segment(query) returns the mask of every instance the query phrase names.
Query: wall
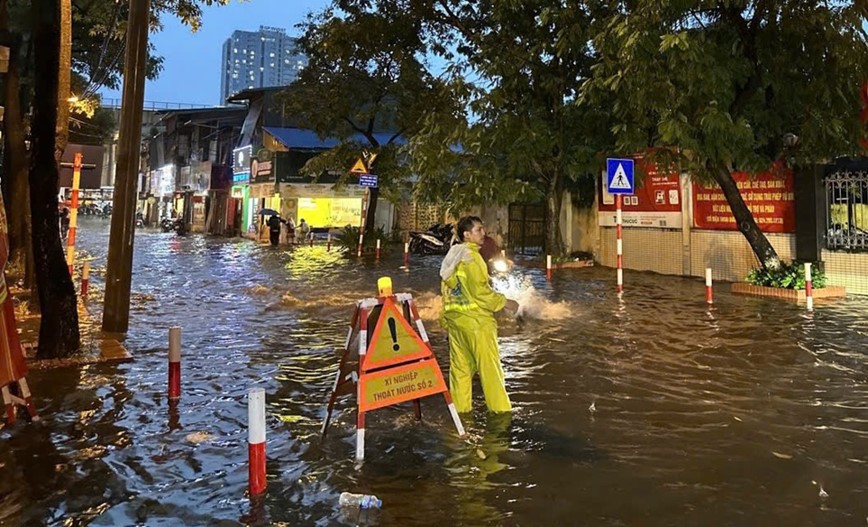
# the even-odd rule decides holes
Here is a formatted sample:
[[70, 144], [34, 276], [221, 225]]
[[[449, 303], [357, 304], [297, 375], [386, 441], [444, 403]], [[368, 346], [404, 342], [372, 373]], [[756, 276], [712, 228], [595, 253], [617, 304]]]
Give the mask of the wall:
[[[627, 227], [623, 228], [623, 264], [625, 269], [648, 271], [664, 274], [703, 277], [706, 267], [711, 267], [714, 279], [733, 282], [743, 281], [752, 268], [757, 266], [758, 262], [744, 236], [736, 231], [699, 230], [692, 227], [692, 198], [689, 185], [682, 185], [683, 221], [681, 229], [668, 229]], [[612, 227], [599, 227], [596, 209], [572, 209], [571, 218], [572, 232], [570, 251], [583, 251], [592, 246], [596, 263], [610, 267], [616, 267], [616, 229]], [[850, 294], [868, 294], [868, 253], [848, 253], [823, 250], [822, 255], [828, 285], [845, 286]], [[792, 261], [796, 256], [796, 236], [792, 234], [769, 234], [767, 238], [783, 261]]]

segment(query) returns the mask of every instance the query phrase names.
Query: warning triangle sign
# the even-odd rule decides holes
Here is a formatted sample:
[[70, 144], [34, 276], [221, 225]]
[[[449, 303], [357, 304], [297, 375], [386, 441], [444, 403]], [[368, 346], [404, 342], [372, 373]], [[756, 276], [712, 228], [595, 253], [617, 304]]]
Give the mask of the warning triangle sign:
[[621, 163], [618, 163], [617, 168], [609, 186], [610, 190], [611, 189], [633, 190], [631, 184], [627, 177], [626, 173]]
[[374, 369], [432, 356], [432, 352], [410, 325], [391, 298], [387, 298], [384, 303], [362, 363], [362, 371], [364, 372]]
[[368, 173], [368, 169], [365, 164], [363, 160], [359, 158], [350, 170], [351, 173], [364, 174]]

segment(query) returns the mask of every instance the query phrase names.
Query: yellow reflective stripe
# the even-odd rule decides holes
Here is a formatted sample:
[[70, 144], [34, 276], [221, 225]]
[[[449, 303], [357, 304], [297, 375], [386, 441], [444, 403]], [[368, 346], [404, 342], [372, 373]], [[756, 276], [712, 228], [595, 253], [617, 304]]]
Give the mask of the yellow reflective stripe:
[[454, 304], [450, 303], [445, 306], [444, 311], [469, 311], [479, 309], [479, 305], [475, 303], [459, 304]]

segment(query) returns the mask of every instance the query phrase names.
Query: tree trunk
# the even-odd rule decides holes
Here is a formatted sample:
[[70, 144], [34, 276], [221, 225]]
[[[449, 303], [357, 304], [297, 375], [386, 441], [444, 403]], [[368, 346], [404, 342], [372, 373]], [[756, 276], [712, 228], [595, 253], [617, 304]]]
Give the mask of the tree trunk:
[[560, 217], [562, 202], [562, 189], [559, 174], [553, 173], [549, 175], [546, 191], [546, 216], [545, 221], [546, 225], [545, 252], [553, 256], [563, 256], [565, 252], [563, 238], [560, 227]]
[[59, 174], [55, 158], [60, 34], [60, 11], [59, 0], [33, 0], [32, 11], [35, 54], [35, 88], [30, 175], [32, 223], [32, 236], [39, 297], [42, 311], [37, 358], [55, 358], [69, 356], [79, 349], [80, 343], [76, 295], [63, 254], [60, 235], [57, 194]]
[[370, 235], [373, 235], [376, 228], [375, 221], [375, 217], [378, 199], [379, 189], [378, 187], [368, 188], [369, 196], [366, 214], [364, 231], [366, 238]]
[[712, 176], [723, 191], [740, 231], [745, 237], [758, 260], [764, 268], [777, 269], [781, 264], [777, 253], [768, 240], [764, 233], [760, 230], [755, 221], [752, 214], [745, 203], [737, 186], [729, 170], [725, 168], [718, 168], [712, 171]]
[[71, 37], [72, 30], [71, 9], [71, 0], [60, 0], [60, 23], [61, 37], [59, 49], [58, 94], [58, 111], [56, 129], [55, 160], [60, 163], [68, 142], [71, 88], [71, 50], [72, 46]]
[[[31, 220], [28, 175], [29, 156], [25, 143], [25, 134], [26, 123], [22, 115], [22, 97], [20, 93], [20, 72], [19, 68], [20, 38], [14, 36], [9, 43], [10, 51], [8, 71], [5, 76], [4, 93], [5, 108], [4, 165], [8, 178], [5, 184], [10, 251], [8, 268], [12, 268], [12, 273], [23, 278], [24, 288], [32, 290], [31, 299], [28, 305], [31, 311], [39, 311], [37, 298], [31, 237]], [[8, 31], [8, 1], [0, 0], [0, 29]]]

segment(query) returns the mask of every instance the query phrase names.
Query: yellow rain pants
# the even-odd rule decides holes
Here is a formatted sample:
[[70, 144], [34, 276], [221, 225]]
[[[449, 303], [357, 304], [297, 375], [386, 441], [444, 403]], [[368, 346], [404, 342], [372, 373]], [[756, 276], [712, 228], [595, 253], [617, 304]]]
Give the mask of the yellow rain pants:
[[497, 322], [492, 314], [504, 308], [506, 301], [504, 296], [491, 289], [487, 267], [479, 253], [479, 246], [468, 242], [469, 255], [459, 263], [451, 275], [440, 283], [444, 309], [442, 321], [448, 332], [450, 353], [449, 387], [457, 412], [469, 412], [472, 408], [472, 378], [478, 371], [488, 409], [493, 412], [511, 412], [511, 404], [505, 388], [504, 376], [497, 343]]

